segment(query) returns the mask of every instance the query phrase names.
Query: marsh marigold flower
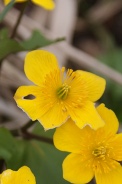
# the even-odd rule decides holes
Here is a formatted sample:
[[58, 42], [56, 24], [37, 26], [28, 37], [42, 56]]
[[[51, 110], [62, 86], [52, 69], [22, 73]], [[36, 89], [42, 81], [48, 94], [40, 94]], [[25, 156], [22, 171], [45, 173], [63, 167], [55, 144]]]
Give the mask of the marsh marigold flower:
[[[48, 10], [50, 10], [54, 9], [54, 7], [55, 5], [53, 0], [32, 0], [33, 3], [44, 8]], [[21, 3], [26, 1], [28, 0], [15, 0], [15, 2]], [[4, 4], [6, 5], [12, 0], [4, 0]]]
[[79, 129], [73, 122], [70, 118], [67, 123], [56, 129], [54, 136], [54, 144], [58, 150], [64, 151], [71, 152], [65, 159], [63, 163], [63, 177], [70, 182], [80, 184], [87, 183], [95, 176], [97, 184], [122, 184], [122, 165], [117, 161], [122, 161], [122, 133], [116, 134], [118, 130], [118, 126], [119, 124], [117, 119], [113, 111], [105, 107], [103, 103], [97, 107], [97, 111], [105, 123], [106, 125], [96, 130], [94, 130], [88, 126], [84, 127], [83, 129]]
[[26, 167], [28, 166], [25, 166], [21, 167], [18, 171], [14, 171], [10, 169], [8, 169], [2, 172], [2, 174], [0, 174], [0, 184], [36, 184], [36, 181], [34, 176], [30, 169], [31, 168]]
[[[46, 51], [36, 50], [28, 53], [25, 59], [25, 64], [24, 68], [26, 76], [36, 85], [34, 86], [23, 86], [19, 87], [19, 88], [15, 94], [14, 98], [18, 106], [24, 110], [32, 120], [39, 120], [45, 129], [50, 129], [61, 125], [66, 122], [70, 116], [74, 122], [81, 128], [87, 124], [89, 124], [92, 128], [96, 129], [99, 127], [104, 125], [103, 121], [96, 110], [94, 106], [94, 102], [100, 98], [104, 91], [105, 87], [105, 80], [102, 78], [91, 73], [83, 71], [82, 70], [73, 72], [73, 69], [68, 69], [66, 73], [64, 67], [60, 69], [58, 65], [56, 57], [52, 54]], [[33, 99], [27, 99], [27, 95], [32, 95]]]

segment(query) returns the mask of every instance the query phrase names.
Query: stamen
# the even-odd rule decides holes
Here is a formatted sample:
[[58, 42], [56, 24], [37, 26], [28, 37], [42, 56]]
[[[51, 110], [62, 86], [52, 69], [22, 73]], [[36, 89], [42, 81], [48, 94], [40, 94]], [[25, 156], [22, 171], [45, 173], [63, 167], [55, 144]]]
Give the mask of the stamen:
[[102, 158], [105, 157], [106, 149], [105, 147], [101, 146], [92, 151], [92, 154], [96, 157]]
[[66, 77], [65, 82], [66, 80], [68, 84], [74, 79], [76, 75], [75, 72], [74, 73], [72, 69], [68, 69], [67, 74], [66, 72]]

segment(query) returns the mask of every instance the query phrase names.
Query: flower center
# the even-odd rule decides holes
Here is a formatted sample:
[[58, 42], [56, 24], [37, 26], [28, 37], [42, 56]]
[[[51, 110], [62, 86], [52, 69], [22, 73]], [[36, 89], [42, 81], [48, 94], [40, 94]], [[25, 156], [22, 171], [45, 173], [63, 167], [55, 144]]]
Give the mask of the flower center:
[[106, 152], [106, 148], [102, 146], [101, 146], [97, 148], [92, 151], [92, 154], [96, 157], [103, 158], [104, 157]]
[[57, 95], [59, 99], [64, 100], [67, 98], [70, 88], [70, 86], [68, 86], [65, 82], [62, 86], [57, 89]]

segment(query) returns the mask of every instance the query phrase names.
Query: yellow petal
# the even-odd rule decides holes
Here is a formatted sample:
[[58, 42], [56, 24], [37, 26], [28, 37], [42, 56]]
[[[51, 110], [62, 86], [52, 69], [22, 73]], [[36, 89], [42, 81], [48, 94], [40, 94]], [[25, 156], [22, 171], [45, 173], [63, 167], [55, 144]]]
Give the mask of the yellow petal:
[[112, 139], [109, 143], [110, 150], [109, 151], [110, 158], [114, 160], [121, 161], [122, 161], [122, 133], [118, 134], [116, 134], [113, 139], [113, 141]]
[[[40, 92], [41, 91], [40, 87], [36, 86], [22, 86], [20, 87], [19, 87], [15, 94], [14, 98], [17, 104], [23, 111], [27, 113], [29, 117], [33, 120], [36, 120], [37, 119], [45, 113], [48, 109], [49, 108], [45, 108], [47, 107], [43, 105], [45, 104], [42, 104]], [[34, 99], [27, 99], [25, 98], [29, 95], [33, 95]]]
[[59, 105], [61, 104], [56, 103], [49, 109], [50, 110], [46, 112], [42, 117], [38, 118], [38, 119], [45, 129], [46, 130], [61, 126], [62, 124], [66, 122], [68, 118], [68, 114], [66, 110], [66, 112], [62, 110], [61, 106]]
[[100, 116], [99, 115], [95, 108], [93, 103], [89, 101], [89, 102], [87, 101], [84, 105], [83, 107], [74, 109], [72, 107], [69, 109], [68, 110], [71, 117], [76, 124], [79, 128], [83, 128], [84, 126], [89, 125], [91, 128], [96, 129], [100, 128], [100, 127], [104, 126], [104, 122]]
[[111, 169], [111, 171], [107, 173], [100, 173], [102, 174], [95, 173], [96, 181], [97, 184], [122, 184], [122, 168], [120, 164], [118, 162], [118, 167], [114, 168], [116, 169]]
[[[34, 2], [35, 4], [40, 6], [48, 10], [50, 10], [54, 9], [55, 5], [56, 4], [52, 1], [54, 0], [32, 0], [33, 4]], [[27, 1], [28, 0], [16, 0], [14, 1], [19, 3]], [[6, 5], [12, 0], [4, 0], [4, 4]]]
[[82, 159], [82, 155], [78, 154], [71, 154], [69, 155], [65, 158], [65, 159], [63, 163], [63, 176], [65, 180], [67, 180], [72, 183], [86, 183], [88, 182], [93, 178], [94, 174], [91, 168], [90, 167], [86, 167], [87, 163], [87, 161], [83, 161]]
[[28, 166], [24, 166], [22, 167], [17, 171], [13, 171], [9, 169], [5, 170], [1, 175], [1, 178], [0, 183], [3, 184], [28, 184], [26, 183], [31, 184], [36, 184], [36, 181], [34, 176], [30, 169], [31, 168], [26, 167]]
[[78, 70], [77, 72], [76, 70], [77, 73], [81, 75], [81, 79], [83, 80], [86, 85], [86, 91], [88, 91], [88, 96], [89, 100], [94, 102], [98, 100], [102, 95], [105, 89], [105, 85], [106, 83], [105, 79], [102, 78], [96, 75], [89, 72], [83, 71]]
[[99, 112], [99, 114], [104, 121], [105, 122], [105, 126], [101, 128], [105, 131], [103, 132], [106, 132], [108, 134], [116, 134], [117, 130], [118, 132], [119, 123], [117, 118], [114, 112], [110, 109], [106, 108], [104, 104], [99, 105], [97, 108], [96, 107], [98, 114]]
[[[9, 3], [10, 3], [11, 0], [4, 0], [4, 4], [7, 5]], [[16, 0], [14, 1], [20, 3], [18, 2], [22, 3], [20, 2], [25, 2], [27, 0]]]
[[48, 10], [50, 10], [54, 9], [55, 5], [53, 1], [54, 0], [33, 0], [31, 1], [38, 5]]
[[[85, 128], [83, 129], [79, 129], [71, 119], [69, 119], [66, 123], [61, 126], [62, 127], [57, 128], [54, 134], [53, 141], [54, 139], [54, 144], [56, 148], [62, 151], [66, 151], [75, 153], [79, 153], [81, 151], [82, 147], [82, 143], [85, 136], [84, 133], [85, 135]], [[89, 133], [90, 135], [90, 132]]]
[[20, 168], [17, 173], [16, 179], [15, 182], [16, 180], [15, 184], [36, 184], [35, 178], [33, 174], [30, 169], [31, 168], [26, 167], [28, 166], [24, 166]]
[[10, 184], [10, 183], [14, 184], [15, 178], [15, 171], [10, 170], [12, 169], [8, 169], [2, 172], [4, 173], [1, 174], [1, 178], [0, 183], [6, 184]]
[[30, 80], [36, 84], [40, 86], [41, 86], [44, 81], [45, 76], [51, 72], [52, 71], [56, 72], [55, 71], [56, 68], [56, 70], [58, 69], [58, 65], [56, 57], [52, 54], [47, 51], [39, 50], [34, 50], [36, 51], [32, 51], [27, 54], [25, 59], [25, 63], [24, 67], [25, 73], [29, 80]]

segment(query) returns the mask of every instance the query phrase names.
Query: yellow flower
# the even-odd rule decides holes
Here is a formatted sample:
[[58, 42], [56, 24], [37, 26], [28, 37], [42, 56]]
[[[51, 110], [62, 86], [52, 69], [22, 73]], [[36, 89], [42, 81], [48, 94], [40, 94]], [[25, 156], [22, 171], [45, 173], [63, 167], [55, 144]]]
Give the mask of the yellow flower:
[[[54, 0], [32, 0], [32, 2], [39, 6], [40, 6], [48, 10], [50, 10], [54, 9], [55, 5], [53, 1]], [[19, 3], [27, 1], [28, 0], [16, 0], [14, 1]], [[4, 0], [4, 4], [6, 5], [12, 0]]]
[[117, 119], [113, 111], [105, 107], [104, 104], [102, 104], [96, 108], [101, 117], [105, 121], [105, 126], [98, 129], [96, 131], [87, 126], [82, 129], [80, 129], [73, 123], [71, 119], [66, 123], [60, 127], [56, 129], [54, 136], [54, 144], [59, 150], [64, 151], [71, 152], [65, 159], [63, 163], [63, 177], [67, 180], [72, 183], [79, 183], [77, 184], [88, 183], [95, 175], [96, 183], [99, 184], [122, 184], [122, 167], [118, 161], [122, 161], [122, 133], [116, 134], [118, 130], [118, 126], [119, 124]]
[[[42, 124], [45, 129], [49, 129], [60, 126], [67, 121], [70, 116], [76, 124], [81, 128], [87, 124], [89, 124], [92, 128], [96, 129], [99, 127], [104, 125], [103, 121], [97, 112], [94, 106], [94, 102], [100, 98], [104, 91], [105, 87], [105, 80], [102, 78], [91, 73], [83, 71], [75, 71], [74, 73], [72, 69], [68, 69], [67, 73], [65, 73], [65, 69], [64, 67], [60, 69], [58, 65], [56, 57], [52, 54], [46, 51], [36, 50], [28, 53], [25, 59], [25, 63], [24, 70], [25, 68], [25, 73], [29, 80], [33, 81], [35, 84], [35, 86], [23, 86], [19, 87], [19, 88], [15, 94], [14, 98], [18, 106], [24, 110], [32, 120], [38, 120]], [[34, 99], [27, 99], [30, 97], [27, 95], [31, 95]]]
[[10, 169], [8, 169], [2, 172], [2, 174], [0, 174], [0, 184], [36, 184], [36, 181], [34, 176], [30, 169], [26, 166], [21, 167], [18, 171], [14, 171]]

